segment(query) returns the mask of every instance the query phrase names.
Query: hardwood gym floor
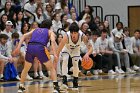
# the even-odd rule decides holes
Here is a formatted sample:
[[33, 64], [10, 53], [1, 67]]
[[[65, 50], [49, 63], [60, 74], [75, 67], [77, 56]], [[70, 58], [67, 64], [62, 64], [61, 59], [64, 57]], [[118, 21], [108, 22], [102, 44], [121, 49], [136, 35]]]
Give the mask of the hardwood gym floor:
[[[140, 93], [140, 73], [136, 73], [138, 74], [133, 74], [115, 75], [103, 75], [95, 76], [85, 77], [81, 77], [79, 80], [79, 89], [78, 91], [74, 91], [70, 88], [72, 88], [72, 83], [70, 78], [69, 81], [69, 90], [65, 93]], [[23, 93], [52, 93], [53, 88], [52, 87], [52, 82], [49, 80], [35, 80], [31, 81], [27, 81], [25, 82], [26, 86], [26, 92]], [[11, 81], [9, 82], [0, 82], [0, 93], [17, 93], [18, 86], [19, 82]], [[61, 82], [61, 78], [59, 81]]]

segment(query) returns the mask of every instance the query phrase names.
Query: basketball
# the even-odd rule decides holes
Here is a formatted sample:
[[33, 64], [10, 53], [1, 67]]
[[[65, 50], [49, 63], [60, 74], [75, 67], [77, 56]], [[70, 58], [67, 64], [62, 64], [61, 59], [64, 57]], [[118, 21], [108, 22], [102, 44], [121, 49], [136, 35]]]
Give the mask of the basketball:
[[83, 59], [82, 60], [81, 66], [86, 70], [88, 70], [92, 68], [93, 64], [93, 61], [90, 57], [87, 61]]

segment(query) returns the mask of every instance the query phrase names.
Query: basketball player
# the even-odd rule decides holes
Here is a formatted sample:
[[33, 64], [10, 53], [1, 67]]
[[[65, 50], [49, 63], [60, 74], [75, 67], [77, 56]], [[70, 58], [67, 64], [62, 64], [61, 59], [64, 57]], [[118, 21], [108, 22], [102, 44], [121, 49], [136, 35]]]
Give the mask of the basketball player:
[[64, 86], [63, 88], [67, 89], [68, 88], [67, 85], [67, 80], [68, 66], [68, 62], [69, 54], [72, 59], [73, 69], [73, 88], [74, 90], [78, 90], [78, 79], [79, 69], [78, 64], [80, 57], [80, 45], [82, 41], [86, 44], [88, 48], [88, 52], [85, 54], [83, 58], [85, 59], [83, 60], [88, 60], [89, 58], [89, 56], [92, 52], [92, 48], [91, 44], [89, 44], [87, 37], [80, 31], [78, 26], [77, 23], [75, 23], [75, 22], [71, 24], [69, 28], [70, 31], [66, 32], [66, 36], [65, 34], [64, 36], [58, 47], [58, 56], [60, 52], [62, 49], [62, 54], [63, 58], [62, 67], [63, 83], [62, 87], [63, 85]]
[[25, 57], [25, 63], [24, 68], [21, 74], [21, 79], [19, 87], [18, 92], [22, 92], [25, 91], [24, 85], [23, 84], [25, 80], [25, 78], [27, 74], [27, 73], [31, 67], [33, 62], [34, 62], [34, 58], [37, 57], [40, 62], [45, 65], [45, 66], [49, 71], [50, 69], [51, 75], [51, 79], [52, 77], [54, 87], [54, 91], [52, 92], [57, 93], [61, 92], [60, 91], [60, 89], [58, 85], [56, 74], [56, 72], [53, 66], [53, 64], [50, 59], [50, 56], [48, 52], [47, 47], [46, 47], [49, 40], [51, 40], [52, 45], [55, 58], [57, 59], [55, 47], [56, 45], [55, 40], [55, 36], [52, 30], [50, 29], [52, 25], [52, 21], [48, 19], [47, 19], [43, 21], [42, 22], [40, 28], [38, 28], [33, 31], [27, 33], [23, 35], [23, 36], [20, 41], [18, 46], [14, 52], [15, 55], [18, 54], [20, 49], [21, 45], [26, 38], [31, 37], [31, 38], [27, 47], [27, 49]]

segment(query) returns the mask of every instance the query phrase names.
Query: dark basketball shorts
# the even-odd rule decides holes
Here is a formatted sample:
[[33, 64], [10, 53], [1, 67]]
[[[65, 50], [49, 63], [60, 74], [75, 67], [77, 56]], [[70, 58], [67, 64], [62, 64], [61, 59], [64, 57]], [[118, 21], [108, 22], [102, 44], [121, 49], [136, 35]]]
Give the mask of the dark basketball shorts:
[[49, 61], [50, 59], [50, 55], [47, 48], [44, 46], [40, 44], [29, 44], [27, 48], [26, 55], [25, 56], [25, 60], [31, 63], [35, 62], [34, 61], [34, 58], [37, 57], [39, 61], [43, 64], [45, 62]]

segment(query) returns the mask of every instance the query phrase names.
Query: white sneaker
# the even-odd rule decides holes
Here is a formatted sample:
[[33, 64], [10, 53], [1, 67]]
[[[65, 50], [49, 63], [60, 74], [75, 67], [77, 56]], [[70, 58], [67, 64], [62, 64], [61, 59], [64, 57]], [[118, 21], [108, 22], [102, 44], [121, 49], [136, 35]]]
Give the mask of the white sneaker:
[[44, 79], [48, 79], [45, 75], [41, 75], [43, 76], [39, 76], [42, 77]]
[[98, 70], [98, 73], [103, 73], [103, 71], [102, 70]]
[[124, 74], [125, 73], [120, 67], [119, 71], [120, 69], [121, 74]]
[[26, 79], [28, 80], [32, 80], [34, 79], [27, 74]]
[[21, 79], [18, 74], [16, 77], [17, 80], [20, 80]]
[[117, 73], [112, 70], [110, 70], [109, 69], [108, 74], [113, 75]]
[[68, 89], [68, 86], [66, 84], [62, 84], [60, 87], [60, 89], [64, 90]]
[[115, 72], [119, 74], [121, 74], [121, 71], [118, 69], [116, 69]]
[[53, 93], [60, 93], [56, 90], [53, 90]]
[[131, 73], [136, 73], [136, 71], [131, 69]]
[[126, 71], [128, 73], [136, 73], [136, 71], [132, 70], [129, 68], [127, 68]]
[[94, 75], [98, 75], [98, 70], [94, 70], [93, 73]]
[[135, 65], [133, 66], [133, 70], [139, 70], [140, 68], [140, 67], [139, 67]]
[[76, 91], [80, 90], [77, 88], [72, 88], [72, 90]]

